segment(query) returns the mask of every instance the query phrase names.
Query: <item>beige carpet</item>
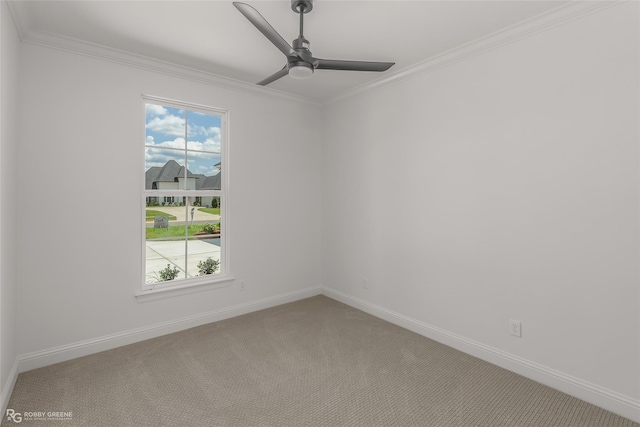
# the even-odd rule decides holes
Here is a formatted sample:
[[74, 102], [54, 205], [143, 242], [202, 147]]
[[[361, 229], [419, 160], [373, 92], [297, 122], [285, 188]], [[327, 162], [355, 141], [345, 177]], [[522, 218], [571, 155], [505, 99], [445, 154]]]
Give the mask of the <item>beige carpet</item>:
[[[319, 296], [123, 347], [20, 374], [8, 407], [20, 414], [66, 412], [67, 419], [23, 420], [19, 426], [153, 426], [305, 426], [536, 426], [640, 426], [631, 421], [388, 323], [323, 296]], [[4, 416], [2, 426], [18, 425]]]

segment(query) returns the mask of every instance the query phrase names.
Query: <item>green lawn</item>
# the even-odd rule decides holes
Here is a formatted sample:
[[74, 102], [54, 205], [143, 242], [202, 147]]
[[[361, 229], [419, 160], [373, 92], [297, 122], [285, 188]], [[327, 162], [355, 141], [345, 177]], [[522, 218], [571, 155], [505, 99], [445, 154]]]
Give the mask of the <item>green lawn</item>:
[[174, 216], [161, 211], [150, 209], [146, 209], [146, 221], [153, 221], [155, 216], [167, 216], [169, 220], [174, 220], [178, 219]]
[[215, 215], [220, 215], [220, 208], [198, 208], [199, 211]]
[[[171, 226], [167, 229], [168, 228], [161, 229], [157, 229], [150, 227], [146, 227], [146, 239], [174, 238], [179, 237], [185, 237], [185, 225], [178, 225], [176, 226]], [[188, 227], [188, 236], [193, 236], [197, 232], [203, 229], [207, 224], [198, 224], [189, 226]]]

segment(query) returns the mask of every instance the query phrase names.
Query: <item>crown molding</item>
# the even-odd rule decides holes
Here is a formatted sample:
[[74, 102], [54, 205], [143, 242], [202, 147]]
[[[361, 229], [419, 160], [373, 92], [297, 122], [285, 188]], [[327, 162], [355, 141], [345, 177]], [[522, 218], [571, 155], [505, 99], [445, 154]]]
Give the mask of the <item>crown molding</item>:
[[255, 85], [209, 72], [81, 40], [37, 30], [29, 16], [27, 1], [6, 1], [21, 39], [25, 43], [42, 46], [120, 64], [194, 81], [244, 93], [268, 98], [317, 106], [323, 106], [353, 98], [394, 85], [453, 64], [486, 52], [548, 30], [583, 17], [632, 0], [573, 0], [568, 3], [541, 14], [442, 53], [413, 65], [388, 74], [381, 78], [356, 87], [328, 100], [320, 101], [274, 89]]
[[22, 1], [6, 1], [9, 10], [14, 22], [19, 35], [20, 39], [24, 41], [28, 33], [32, 30], [34, 26], [28, 11], [27, 2]]
[[137, 54], [74, 38], [37, 30], [31, 30], [21, 38], [24, 43], [41, 46], [110, 62], [184, 79], [219, 87], [225, 89], [283, 101], [319, 106], [319, 102], [308, 98], [265, 87], [247, 83], [243, 81], [221, 76], [213, 73]]
[[604, 0], [600, 1], [582, 0], [573, 0], [569, 3], [558, 7], [529, 19], [525, 20], [442, 53], [368, 83], [358, 86], [322, 103], [323, 106], [357, 97], [367, 93], [385, 88], [442, 68], [534, 35], [619, 4], [625, 3], [632, 0]]

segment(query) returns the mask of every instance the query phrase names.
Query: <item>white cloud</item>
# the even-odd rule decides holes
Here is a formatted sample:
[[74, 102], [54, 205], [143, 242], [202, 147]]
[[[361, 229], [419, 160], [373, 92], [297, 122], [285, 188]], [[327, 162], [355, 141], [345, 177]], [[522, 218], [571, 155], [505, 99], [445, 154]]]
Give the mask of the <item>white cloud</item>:
[[187, 146], [189, 150], [205, 151], [219, 153], [221, 148], [220, 139], [208, 138], [204, 142], [198, 141], [188, 141]]
[[147, 121], [146, 128], [152, 131], [161, 133], [170, 136], [184, 136], [185, 130], [185, 122], [184, 118], [178, 117], [174, 115], [168, 115], [161, 118], [159, 117], [155, 117], [151, 120]]
[[[208, 152], [201, 155], [198, 153], [190, 153], [189, 156], [211, 156], [207, 153], [220, 153], [221, 145], [220, 141], [213, 138], [208, 138], [204, 141], [188, 141], [187, 146], [188, 150]], [[161, 148], [184, 149], [185, 145], [185, 139], [182, 137], [178, 137], [174, 139], [160, 142], [156, 142], [152, 136], [147, 136], [146, 141], [146, 145], [155, 147], [156, 148]]]
[[153, 148], [145, 148], [145, 165], [147, 169], [151, 167], [161, 167], [165, 165], [169, 160], [174, 160], [183, 166], [184, 162], [184, 156], [183, 152], [177, 151], [164, 150], [160, 150]]
[[163, 116], [167, 114], [168, 110], [164, 107], [159, 105], [151, 104], [146, 104], [146, 115], [149, 116]]
[[189, 128], [189, 136], [193, 136], [197, 135], [215, 139], [219, 141], [221, 136], [221, 131], [219, 127], [209, 127], [190, 125]]
[[[169, 113], [167, 109], [161, 106], [151, 104], [147, 104], [147, 115], [146, 128], [151, 132], [177, 137], [185, 135], [185, 126], [186, 122], [184, 117]], [[188, 138], [197, 138], [201, 137], [214, 140], [219, 143], [221, 139], [221, 129], [217, 126], [202, 126], [189, 123], [187, 126]]]
[[209, 137], [219, 142], [221, 139], [221, 129], [218, 127], [208, 127], [206, 135]]
[[147, 136], [146, 145], [155, 147], [156, 148], [167, 148], [178, 149], [183, 150], [185, 146], [185, 139], [182, 137], [178, 137], [174, 139], [160, 142], [155, 142], [155, 138], [151, 136]]

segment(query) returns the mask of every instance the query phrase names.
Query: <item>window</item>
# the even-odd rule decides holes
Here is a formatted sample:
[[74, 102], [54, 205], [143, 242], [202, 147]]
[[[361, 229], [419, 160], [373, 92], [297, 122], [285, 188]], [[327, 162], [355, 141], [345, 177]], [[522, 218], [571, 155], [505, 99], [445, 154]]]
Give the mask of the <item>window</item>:
[[226, 218], [227, 185], [226, 156], [226, 112], [218, 109], [181, 103], [144, 96], [144, 187], [142, 192], [143, 212], [143, 254], [144, 274], [142, 292], [209, 283], [226, 279], [228, 274]]

